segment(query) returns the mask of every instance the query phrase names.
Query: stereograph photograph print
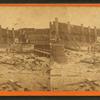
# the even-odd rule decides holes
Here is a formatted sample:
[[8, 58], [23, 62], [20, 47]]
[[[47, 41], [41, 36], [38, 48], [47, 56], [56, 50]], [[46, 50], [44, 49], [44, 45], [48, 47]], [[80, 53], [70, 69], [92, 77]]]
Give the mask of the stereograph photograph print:
[[55, 4], [56, 5], [49, 4], [25, 5], [21, 5], [17, 4], [12, 6], [3, 5], [3, 7], [1, 3], [0, 10], [0, 91], [4, 93], [17, 93], [30, 93], [32, 96], [35, 93], [39, 95], [45, 94], [50, 95], [56, 94], [63, 95], [68, 95], [67, 93], [74, 95], [73, 92], [77, 94], [77, 92], [80, 93], [84, 91], [84, 93], [90, 93], [94, 91], [100, 95], [100, 37], [100, 6], [71, 5]]

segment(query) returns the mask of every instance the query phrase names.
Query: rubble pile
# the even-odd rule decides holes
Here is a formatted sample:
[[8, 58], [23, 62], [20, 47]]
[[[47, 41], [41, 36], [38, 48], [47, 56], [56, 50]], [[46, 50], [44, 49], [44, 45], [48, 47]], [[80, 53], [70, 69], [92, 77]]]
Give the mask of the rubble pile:
[[93, 64], [97, 66], [98, 65], [100, 65], [100, 57], [98, 56], [94, 57], [95, 58], [91, 57], [80, 60], [81, 63], [84, 63]]
[[20, 54], [22, 55], [18, 54], [20, 55], [16, 54], [9, 54], [5, 55], [0, 55], [0, 64], [5, 64], [12, 65], [16, 68], [19, 69], [23, 69], [24, 70], [25, 69], [33, 71], [38, 70], [43, 70], [45, 72], [47, 70], [49, 70], [49, 66], [48, 68], [49, 64], [49, 59], [45, 57], [38, 57], [32, 54], [24, 55], [26, 54]]
[[[55, 70], [56, 70], [60, 69], [58, 73], [60, 74], [59, 79], [57, 79], [56, 75], [55, 77], [55, 83], [58, 83], [52, 85], [56, 87], [55, 91], [56, 90], [60, 90], [73, 91], [100, 91], [100, 79], [99, 81], [100, 73], [100, 54], [96, 52], [95, 56], [93, 53], [92, 53], [80, 51], [76, 51], [66, 50], [65, 53], [67, 57], [67, 64], [60, 64], [62, 65], [55, 63], [54, 63], [52, 67], [53, 67], [53, 71], [51, 72], [56, 73]], [[59, 87], [58, 85], [62, 80], [61, 86]]]
[[0, 91], [30, 91], [41, 90], [39, 91], [44, 90], [49, 90], [49, 86], [50, 74], [49, 59], [45, 57], [39, 57], [35, 55], [32, 53], [25, 54], [23, 53], [24, 54], [12, 53], [0, 53], [0, 70], [3, 70], [0, 73]]
[[[74, 91], [72, 90], [77, 91], [96, 91], [100, 89], [100, 83], [99, 85], [98, 80], [91, 80], [85, 79], [80, 82], [68, 84], [66, 85], [68, 90], [70, 91]], [[63, 88], [64, 88], [64, 87], [63, 86]]]
[[[81, 52], [74, 51], [66, 49], [65, 52], [66, 58], [67, 56], [67, 61], [68, 63], [73, 62], [76, 60], [78, 60], [82, 58], [83, 57], [83, 53]], [[76, 58], [76, 59], [75, 60], [75, 58]]]
[[0, 84], [0, 91], [3, 91], [1, 90], [6, 91], [10, 91], [14, 90], [15, 91], [22, 90], [23, 89], [21, 85], [20, 86], [19, 82], [14, 82], [10, 80], [7, 81], [7, 82]]

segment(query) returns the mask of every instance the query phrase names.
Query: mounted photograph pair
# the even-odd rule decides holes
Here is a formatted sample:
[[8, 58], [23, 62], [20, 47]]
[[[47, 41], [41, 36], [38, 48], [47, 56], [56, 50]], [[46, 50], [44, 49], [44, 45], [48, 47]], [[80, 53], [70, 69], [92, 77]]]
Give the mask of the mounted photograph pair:
[[66, 4], [0, 4], [0, 71], [0, 95], [4, 95], [29, 96], [55, 96], [53, 95], [60, 96], [77, 96], [82, 95], [80, 96], [91, 95], [100, 95], [100, 37], [100, 4], [70, 4], [64, 3]]

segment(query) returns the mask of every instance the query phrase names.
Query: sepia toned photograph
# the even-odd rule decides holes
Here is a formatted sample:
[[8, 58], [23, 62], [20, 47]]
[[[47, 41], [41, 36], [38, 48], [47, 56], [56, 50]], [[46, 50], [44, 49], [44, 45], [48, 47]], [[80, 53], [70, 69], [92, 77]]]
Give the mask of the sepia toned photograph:
[[49, 28], [47, 27], [42, 27], [45, 23], [45, 19], [43, 19], [42, 14], [43, 13], [39, 10], [42, 8], [35, 7], [37, 8], [31, 7], [0, 7], [0, 32], [0, 77], [0, 91], [49, 91], [50, 89], [50, 57], [49, 32]]
[[100, 7], [96, 7], [66, 6], [28, 6], [12, 6], [14, 7], [6, 6], [0, 6], [0, 91], [100, 91], [100, 19]]

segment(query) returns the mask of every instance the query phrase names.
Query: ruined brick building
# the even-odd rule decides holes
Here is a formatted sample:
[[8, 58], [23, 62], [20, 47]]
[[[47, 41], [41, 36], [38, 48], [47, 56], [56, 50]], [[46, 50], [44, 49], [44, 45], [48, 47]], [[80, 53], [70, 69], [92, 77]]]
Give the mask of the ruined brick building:
[[54, 20], [56, 21], [50, 22], [50, 31], [51, 47], [53, 48], [51, 48], [53, 55], [54, 60], [58, 61], [59, 62], [66, 62], [66, 58], [64, 53], [64, 49], [79, 50], [87, 50], [88, 48], [88, 51], [94, 51], [95, 47], [95, 43], [97, 39], [97, 36], [100, 32], [97, 28], [96, 30], [96, 27], [92, 28], [91, 29], [89, 25], [89, 27], [84, 27], [82, 23], [80, 26], [76, 25], [71, 25], [70, 22], [64, 23], [59, 22], [57, 18]]
[[[84, 25], [83, 24], [79, 25], [81, 26], [75, 25], [70, 24], [70, 22], [64, 23], [59, 22], [57, 18], [55, 18], [55, 20], [49, 24], [49, 28], [42, 29], [28, 28], [23, 28], [15, 30], [13, 27], [12, 30], [7, 29], [9, 28], [3, 29], [5, 28], [0, 27], [0, 38], [1, 36], [0, 42], [0, 46], [4, 46], [5, 44], [5, 47], [9, 46], [9, 45], [14, 43], [19, 44], [34, 44], [34, 48], [38, 50], [43, 51], [45, 53], [49, 52], [49, 54], [53, 55], [54, 59], [58, 61], [61, 61], [61, 57], [63, 58], [66, 59], [65, 55], [64, 54], [64, 49], [68, 49], [81, 50], [83, 46], [84, 47], [89, 47], [90, 45], [92, 46], [94, 45], [97, 38], [97, 36], [100, 32], [100, 30], [95, 27], [94, 28], [88, 27], [84, 27]], [[64, 60], [62, 58], [62, 60], [63, 62]]]

